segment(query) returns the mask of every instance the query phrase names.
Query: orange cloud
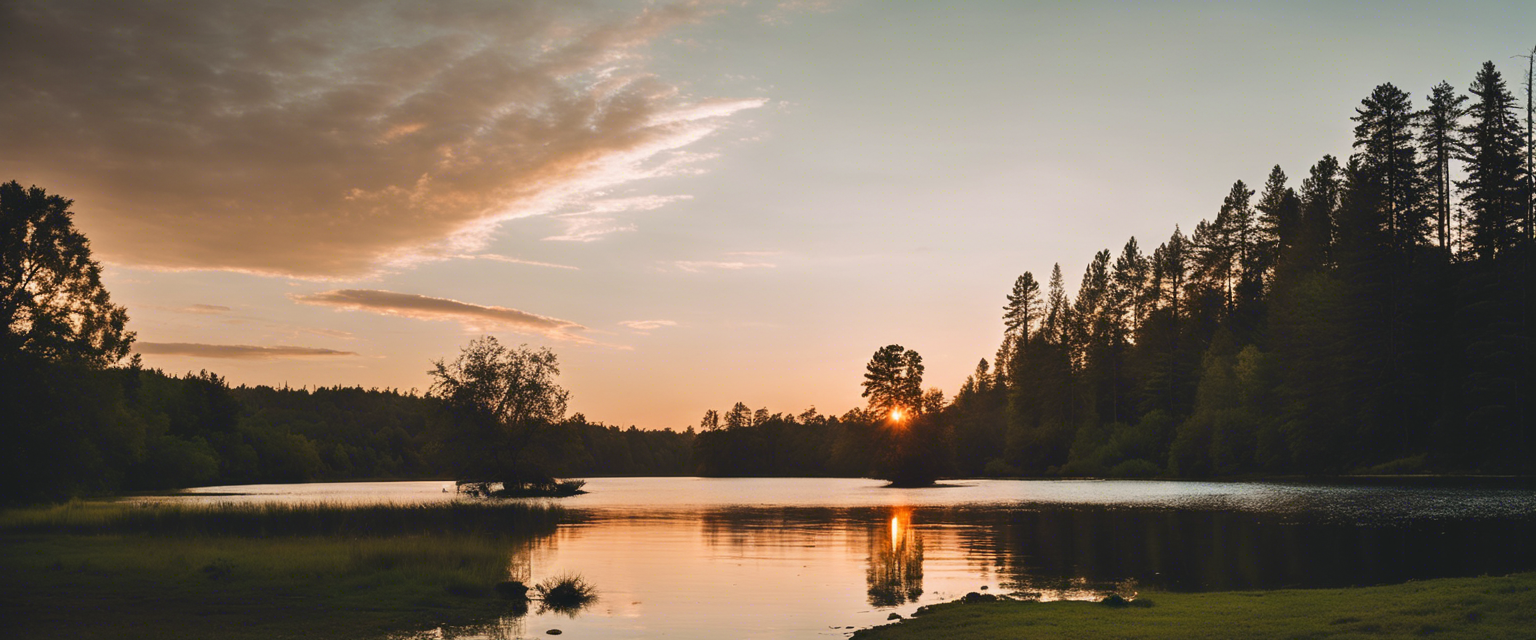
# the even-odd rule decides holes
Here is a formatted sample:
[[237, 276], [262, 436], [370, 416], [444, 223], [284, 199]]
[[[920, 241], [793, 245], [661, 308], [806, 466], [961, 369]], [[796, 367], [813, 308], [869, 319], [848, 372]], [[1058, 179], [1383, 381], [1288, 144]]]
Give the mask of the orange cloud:
[[586, 338], [571, 332], [585, 330], [582, 325], [506, 307], [478, 305], [450, 299], [378, 290], [344, 289], [318, 293], [289, 296], [295, 301], [307, 304], [322, 305], [427, 320], [457, 321], [469, 328], [480, 330], [499, 328], [541, 334], [549, 337], [576, 342], [591, 342]]
[[275, 346], [269, 347], [245, 345], [226, 345], [191, 343], [172, 343], [139, 342], [134, 345], [137, 352], [147, 355], [162, 355], [196, 357], [202, 358], [250, 360], [261, 359], [282, 359], [341, 356], [356, 356], [355, 352], [328, 349], [291, 346]]
[[[644, 69], [646, 47], [668, 30], [705, 19], [712, 9], [697, 3], [639, 6], [625, 15], [576, 3], [493, 3], [458, 0], [377, 3], [348, 0], [275, 4], [217, 0], [185, 4], [22, 0], [0, 4], [0, 96], [1, 174], [56, 190], [77, 201], [75, 209], [98, 254], [117, 263], [164, 269], [219, 269], [322, 279], [359, 277], [421, 257], [474, 252], [501, 220], [583, 209], [597, 194], [639, 179], [682, 172], [681, 150], [720, 129], [734, 113], [762, 105], [763, 99], [693, 99]], [[585, 239], [623, 225], [596, 225], [576, 235]]]

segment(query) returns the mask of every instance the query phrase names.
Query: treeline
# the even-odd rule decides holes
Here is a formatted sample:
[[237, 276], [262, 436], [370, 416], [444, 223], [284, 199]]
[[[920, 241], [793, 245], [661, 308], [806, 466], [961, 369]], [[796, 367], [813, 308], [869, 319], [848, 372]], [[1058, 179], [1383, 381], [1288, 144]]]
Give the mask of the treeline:
[[[372, 479], [423, 479], [447, 477], [434, 440], [447, 421], [437, 399], [400, 391], [339, 387], [308, 389], [230, 386], [219, 376], [206, 372], [176, 376], [135, 366], [103, 368], [14, 356], [4, 363], [8, 381], [1, 388], [7, 443], [0, 466], [4, 501], [52, 500], [75, 496], [205, 485]], [[529, 446], [551, 470], [563, 476], [628, 475], [677, 475], [691, 473], [691, 433], [626, 429], [591, 423], [580, 414], [539, 431]]]
[[951, 406], [961, 471], [1077, 475], [1226, 475], [1256, 473], [1424, 472], [1529, 473], [1532, 468], [1533, 318], [1536, 275], [1528, 127], [1497, 69], [1489, 62], [1476, 75], [1467, 98], [1444, 82], [1430, 90], [1426, 108], [1416, 111], [1408, 93], [1384, 83], [1363, 100], [1354, 117], [1355, 151], [1343, 164], [1327, 155], [1311, 167], [1297, 189], [1277, 165], [1257, 192], [1238, 180], [1211, 219], [1200, 222], [1188, 237], [1178, 229], [1147, 256], [1133, 237], [1116, 256], [1102, 250], [1087, 267], [1074, 296], [1068, 297], [1059, 265], [1053, 269], [1044, 293], [1031, 272], [1019, 277], [1005, 307], [1006, 332], [991, 369], [984, 359]]
[[840, 417], [820, 415], [813, 407], [799, 414], [771, 413], [765, 408], [754, 410], [739, 402], [723, 415], [713, 410], [706, 412], [693, 443], [696, 472], [706, 476], [735, 476], [860, 477], [876, 475], [877, 453], [883, 449], [885, 436], [874, 416], [863, 410], [852, 410]]
[[[1414, 109], [1410, 95], [1389, 83], [1376, 87], [1355, 114], [1354, 152], [1343, 162], [1325, 154], [1297, 185], [1276, 165], [1258, 191], [1237, 180], [1214, 214], [1187, 234], [1178, 228], [1148, 254], [1134, 237], [1117, 254], [1101, 250], [1087, 266], [1072, 296], [1058, 264], [1044, 283], [1026, 271], [1007, 296], [1004, 336], [991, 364], [984, 358], [950, 403], [912, 426], [936, 423], [942, 437], [928, 437], [920, 450], [949, 475], [1179, 476], [1441, 472], [1532, 473], [1536, 289], [1536, 213], [1532, 209], [1530, 100], [1523, 114], [1495, 66], [1487, 62], [1464, 97], [1446, 82], [1431, 88], [1424, 109]], [[903, 432], [884, 416], [855, 411], [840, 419], [751, 412], [739, 403], [724, 422], [711, 410], [695, 443], [701, 472], [718, 475], [869, 475], [875, 454]]]

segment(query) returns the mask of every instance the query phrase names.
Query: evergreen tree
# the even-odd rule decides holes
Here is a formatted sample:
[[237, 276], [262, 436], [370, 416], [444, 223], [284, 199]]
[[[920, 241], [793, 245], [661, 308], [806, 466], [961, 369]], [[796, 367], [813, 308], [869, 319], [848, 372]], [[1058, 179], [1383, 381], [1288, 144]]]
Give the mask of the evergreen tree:
[[1195, 261], [1202, 286], [1218, 294], [1225, 309], [1230, 312], [1242, 298], [1252, 294], [1252, 276], [1245, 268], [1251, 264], [1255, 238], [1253, 209], [1250, 201], [1254, 193], [1240, 180], [1235, 182], [1214, 220], [1199, 222], [1190, 241], [1195, 250]]
[[1253, 263], [1248, 267], [1248, 271], [1255, 274], [1256, 279], [1267, 282], [1271, 279], [1281, 254], [1290, 250], [1298, 235], [1301, 219], [1301, 203], [1295, 191], [1287, 186], [1288, 178], [1280, 166], [1276, 165], [1272, 169], [1254, 209], [1258, 211], [1257, 238]]
[[1514, 99], [1493, 63], [1486, 61], [1469, 89], [1473, 99], [1468, 111], [1469, 121], [1463, 132], [1464, 137], [1460, 159], [1467, 164], [1467, 179], [1457, 182], [1469, 219], [1469, 249], [1477, 258], [1494, 258], [1513, 247], [1521, 237], [1525, 206], [1522, 159], [1523, 141], [1514, 113]]
[[1068, 315], [1070, 311], [1067, 305], [1064, 282], [1059, 263], [1054, 264], [1049, 286], [1045, 324], [1046, 340], [1059, 344], [1067, 343]]
[[1388, 83], [1377, 86], [1356, 111], [1355, 146], [1363, 169], [1361, 176], [1376, 183], [1379, 223], [1384, 226], [1388, 242], [1394, 251], [1402, 252], [1408, 247], [1424, 243], [1429, 230], [1421, 193], [1417, 159], [1412, 126], [1415, 118], [1409, 94]]
[[1043, 316], [1042, 304], [1039, 284], [1030, 272], [1026, 272], [1017, 278], [1012, 291], [1007, 298], [1008, 302], [1005, 308], [1004, 318], [1006, 330], [1010, 334], [1026, 338], [1032, 332], [1034, 323]]
[[1127, 334], [1132, 337], [1142, 324], [1149, 309], [1146, 292], [1151, 276], [1151, 266], [1149, 260], [1142, 255], [1136, 240], [1133, 236], [1124, 247], [1114, 266], [1112, 305], [1114, 314], [1124, 326]]
[[1424, 183], [1430, 218], [1434, 220], [1437, 243], [1446, 253], [1453, 253], [1452, 230], [1452, 178], [1450, 162], [1455, 157], [1460, 144], [1460, 120], [1465, 111], [1466, 96], [1459, 95], [1450, 84], [1443, 81], [1432, 88], [1426, 109], [1418, 114], [1420, 129], [1418, 141], [1424, 156], [1420, 163], [1420, 172]]
[[1282, 261], [1299, 273], [1331, 268], [1334, 264], [1332, 256], [1335, 234], [1335, 221], [1340, 199], [1340, 182], [1341, 170], [1337, 159], [1330, 155], [1326, 155], [1311, 168], [1308, 177], [1303, 181], [1301, 193], [1301, 226], [1297, 240], [1290, 253], [1282, 255]]

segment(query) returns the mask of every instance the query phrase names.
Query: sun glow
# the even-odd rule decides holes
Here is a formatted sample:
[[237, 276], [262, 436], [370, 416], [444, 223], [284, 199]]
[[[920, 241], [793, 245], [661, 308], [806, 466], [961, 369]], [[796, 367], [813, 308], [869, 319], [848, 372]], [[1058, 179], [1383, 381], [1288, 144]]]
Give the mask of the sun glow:
[[894, 421], [901, 421], [904, 416], [903, 412], [899, 409], [893, 409], [890, 415], [890, 419]]

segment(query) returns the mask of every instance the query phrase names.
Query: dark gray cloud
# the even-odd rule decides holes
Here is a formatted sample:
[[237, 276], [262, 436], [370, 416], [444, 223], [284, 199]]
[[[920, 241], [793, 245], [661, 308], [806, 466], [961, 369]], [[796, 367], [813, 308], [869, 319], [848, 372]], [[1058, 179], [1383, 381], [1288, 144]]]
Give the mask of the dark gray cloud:
[[284, 359], [343, 356], [356, 356], [355, 352], [318, 348], [291, 346], [273, 346], [269, 347], [245, 345], [224, 345], [216, 344], [139, 342], [134, 345], [137, 352], [147, 355], [161, 355], [224, 359], [254, 360], [259, 359]]
[[225, 269], [308, 277], [352, 277], [423, 255], [457, 254], [477, 245], [497, 221], [574, 207], [604, 188], [677, 169], [681, 148], [713, 132], [734, 112], [763, 104], [761, 100], [693, 100], [642, 69], [644, 46], [669, 29], [705, 18], [710, 11], [696, 4], [634, 5], [634, 13], [595, 9], [583, 3], [468, 0], [278, 2], [207, 0], [192, 3], [20, 0], [0, 3], [0, 141], [0, 173], [70, 196], [99, 253], [114, 262], [174, 269]]
[[471, 328], [483, 330], [498, 328], [541, 334], [555, 338], [580, 342], [590, 342], [585, 337], [571, 333], [586, 328], [575, 323], [505, 307], [480, 305], [444, 298], [377, 290], [344, 289], [317, 293], [290, 296], [297, 302], [366, 311], [421, 319], [457, 321]]

